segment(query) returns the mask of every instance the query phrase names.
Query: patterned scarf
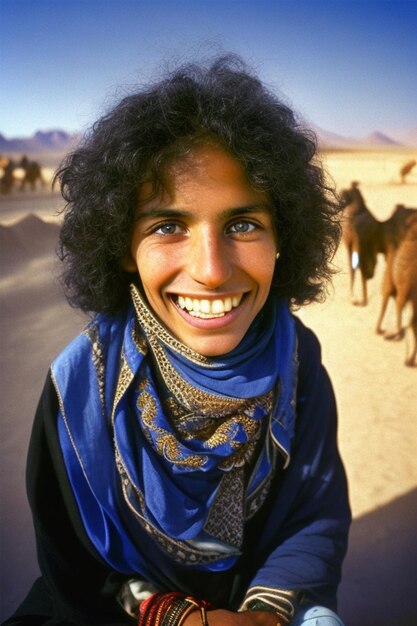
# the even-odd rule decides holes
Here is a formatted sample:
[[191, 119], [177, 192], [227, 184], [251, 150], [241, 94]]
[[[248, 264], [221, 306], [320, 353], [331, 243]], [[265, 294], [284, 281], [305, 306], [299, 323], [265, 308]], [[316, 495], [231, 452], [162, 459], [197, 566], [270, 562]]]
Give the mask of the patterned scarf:
[[294, 404], [297, 370], [294, 322], [284, 301], [269, 304], [258, 316], [237, 348], [223, 357], [209, 358], [198, 354], [182, 344], [164, 328], [150, 310], [137, 288], [132, 286], [132, 306], [126, 319], [97, 316], [80, 337], [71, 344], [52, 365], [52, 374], [60, 401], [59, 436], [69, 477], [87, 533], [102, 557], [116, 570], [125, 573], [140, 573], [149, 580], [159, 582], [154, 565], [155, 559], [212, 570], [230, 568], [242, 547], [244, 523], [262, 506], [280, 458], [284, 468], [289, 460], [289, 448], [294, 426]]

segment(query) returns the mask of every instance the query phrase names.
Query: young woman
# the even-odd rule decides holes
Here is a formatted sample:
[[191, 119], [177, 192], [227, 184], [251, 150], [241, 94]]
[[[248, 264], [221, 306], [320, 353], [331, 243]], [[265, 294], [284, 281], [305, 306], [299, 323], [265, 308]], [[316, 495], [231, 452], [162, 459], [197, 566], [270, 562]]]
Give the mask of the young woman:
[[330, 261], [339, 240], [338, 206], [316, 162], [314, 140], [299, 126], [293, 113], [236, 59], [227, 56], [209, 65], [183, 66], [159, 82], [125, 98], [93, 127], [81, 146], [67, 158], [58, 175], [67, 206], [59, 245], [69, 303], [95, 314], [87, 328], [53, 361], [36, 415], [28, 461], [28, 490], [34, 518], [42, 576], [8, 624], [89, 624], [157, 626], [274, 626], [288, 624], [342, 624], [334, 612], [350, 519], [345, 476], [336, 442], [336, 409], [331, 384], [322, 365], [318, 340], [291, 312], [295, 307], [319, 299], [331, 274]]

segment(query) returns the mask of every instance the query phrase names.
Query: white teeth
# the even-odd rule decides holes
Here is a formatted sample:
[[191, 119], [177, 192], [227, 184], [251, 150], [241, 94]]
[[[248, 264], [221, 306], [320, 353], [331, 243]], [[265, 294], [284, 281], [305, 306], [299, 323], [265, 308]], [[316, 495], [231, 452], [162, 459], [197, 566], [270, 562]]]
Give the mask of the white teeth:
[[194, 317], [204, 319], [211, 319], [221, 317], [225, 316], [224, 315], [223, 313], [216, 314], [210, 313], [197, 312], [193, 311], [189, 311], [189, 314]]
[[201, 300], [200, 305], [200, 311], [207, 314], [210, 313], [210, 304], [209, 300]]
[[239, 295], [222, 299], [218, 299], [211, 301], [207, 299], [198, 299], [179, 295], [177, 301], [179, 307], [188, 311], [193, 316], [203, 318], [220, 317], [239, 305], [244, 294]]
[[222, 300], [214, 300], [211, 306], [211, 312], [215, 314], [225, 313], [224, 312], [224, 304]]
[[193, 310], [193, 300], [191, 298], [187, 297], [185, 299], [185, 308], [189, 311]]

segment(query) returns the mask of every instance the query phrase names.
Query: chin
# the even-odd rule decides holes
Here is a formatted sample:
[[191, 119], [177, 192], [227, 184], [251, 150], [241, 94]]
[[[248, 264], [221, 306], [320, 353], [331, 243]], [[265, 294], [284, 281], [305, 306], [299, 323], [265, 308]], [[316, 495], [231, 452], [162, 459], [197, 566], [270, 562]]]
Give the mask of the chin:
[[237, 339], [239, 340], [229, 341], [215, 340], [215, 339], [207, 341], [200, 341], [182, 342], [195, 352], [203, 356], [208, 357], [218, 357], [227, 354], [237, 347], [240, 342], [242, 338]]

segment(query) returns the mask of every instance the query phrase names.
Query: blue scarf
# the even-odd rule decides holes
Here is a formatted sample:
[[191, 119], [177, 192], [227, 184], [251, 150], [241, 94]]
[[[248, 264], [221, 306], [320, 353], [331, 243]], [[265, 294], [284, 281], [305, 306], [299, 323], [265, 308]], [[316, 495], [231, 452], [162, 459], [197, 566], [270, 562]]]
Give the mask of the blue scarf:
[[102, 558], [115, 570], [127, 574], [138, 574], [160, 586], [170, 567], [192, 565], [205, 570], [222, 570], [232, 566], [240, 552], [244, 524], [260, 507], [265, 500], [270, 482], [278, 465], [287, 466], [294, 427], [297, 369], [294, 321], [285, 303], [279, 301], [264, 307], [237, 348], [220, 358], [203, 357], [180, 343], [155, 318], [137, 289], [132, 287], [133, 304], [125, 318], [96, 317], [80, 336], [65, 349], [54, 362], [51, 369], [60, 404], [58, 429], [65, 465], [87, 534]]

